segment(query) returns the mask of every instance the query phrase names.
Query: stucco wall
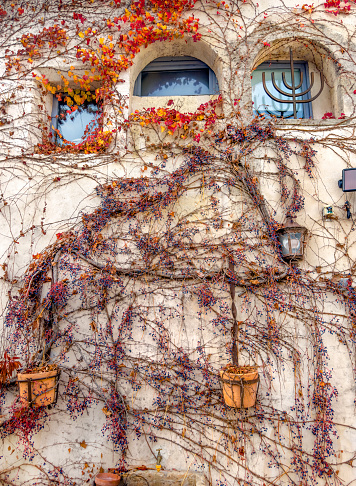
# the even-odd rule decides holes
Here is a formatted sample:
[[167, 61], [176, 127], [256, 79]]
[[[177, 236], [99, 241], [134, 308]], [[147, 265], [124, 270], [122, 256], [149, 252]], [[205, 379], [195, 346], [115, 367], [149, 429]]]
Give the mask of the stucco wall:
[[[156, 43], [140, 51], [116, 88], [126, 103], [123, 118], [136, 110], [166, 105], [173, 98], [174, 106], [183, 112], [193, 112], [211, 97], [157, 97], [143, 98], [132, 95], [136, 76], [148, 63], [160, 56], [195, 56], [215, 71], [223, 98], [221, 127], [230, 123], [234, 99], [238, 100], [241, 115], [239, 123], [247, 125], [253, 118], [251, 96], [251, 71], [265, 60], [285, 59], [291, 45], [298, 59], [307, 60], [316, 80], [312, 95], [318, 91], [320, 69], [325, 74], [326, 84], [322, 95], [313, 102], [314, 120], [276, 121], [276, 136], [283, 136], [293, 145], [295, 140], [314, 139], [315, 165], [311, 170], [313, 177], [305, 171], [303, 157], [289, 156], [288, 166], [301, 185], [305, 205], [296, 219], [309, 230], [304, 259], [296, 265], [317, 281], [322, 266], [324, 278], [342, 277], [354, 272], [356, 249], [353, 219], [347, 219], [344, 205], [347, 199], [353, 211], [356, 204], [355, 193], [344, 194], [337, 184], [343, 168], [356, 166], [355, 153], [346, 151], [340, 144], [331, 147], [325, 143], [325, 138], [349, 140], [354, 130], [352, 118], [338, 119], [342, 112], [352, 117], [354, 108], [346, 96], [353, 81], [339, 73], [354, 70], [353, 60], [338, 59], [337, 44], [348, 44], [345, 27], [340, 25], [332, 31], [333, 40], [327, 40], [330, 27], [323, 14], [315, 21], [326, 36], [322, 40], [307, 26], [300, 35], [286, 28], [281, 32], [273, 30], [282, 20], [273, 13], [268, 19], [272, 32], [263, 39], [271, 46], [263, 47], [258, 25], [250, 24], [249, 34], [240, 45], [231, 33], [223, 37], [222, 26], [209, 24], [207, 17], [201, 15], [203, 38], [199, 43], [188, 39]], [[29, 77], [22, 82], [29, 89], [21, 108], [11, 108], [11, 117], [21, 120], [14, 127], [15, 144], [4, 143], [4, 169], [1, 174], [2, 199], [7, 201], [0, 214], [1, 228], [0, 252], [13, 282], [13, 295], [31, 258], [56, 240], [56, 234], [81, 225], [81, 214], [95, 209], [100, 203], [94, 187], [115, 179], [151, 176], [151, 168], [146, 172], [145, 166], [156, 163], [158, 151], [152, 144], [173, 143], [166, 168], [171, 173], [183, 160], [173, 144], [193, 144], [191, 140], [183, 141], [153, 128], [131, 124], [129, 131], [120, 131], [107, 153], [96, 155], [55, 155], [51, 157], [34, 154], [21, 170], [23, 150], [30, 152], [42, 135], [35, 122], [37, 116], [46, 119], [52, 108], [52, 95], [47, 93], [44, 107], [39, 109], [39, 87]], [[49, 413], [50, 419], [34, 437], [35, 448], [44, 453], [47, 461], [58, 464], [82, 484], [79, 465], [89, 464], [84, 476], [116, 465], [121, 457], [101, 430], [105, 421], [102, 402], [96, 402], [74, 421], [69, 417], [62, 394], [64, 383], [73, 378], [72, 367], [86, 361], [73, 346], [64, 362], [58, 402]], [[229, 361], [226, 336], [215, 332], [211, 325], [215, 313], [202, 310], [195, 296], [185, 294], [174, 279], [163, 290], [144, 281], [132, 285], [132, 294], [147, 289], [147, 294], [138, 298], [137, 305], [147, 305], [147, 319], [156, 319], [161, 303], [173, 311], [169, 317], [162, 315], [172, 344], [192, 356], [197, 356], [197, 348], [204, 344], [217, 371]], [[351, 362], [347, 348], [336, 336], [325, 334], [324, 343], [329, 351], [333, 382], [337, 383], [339, 396], [334, 405], [338, 436], [334, 440], [336, 460], [340, 463], [339, 478], [350, 485], [356, 478], [352, 463], [345, 463], [353, 457], [356, 440], [354, 412], [355, 389]], [[219, 481], [223, 476], [199, 459], [199, 444], [205, 428], [182, 422], [181, 428], [196, 438], [196, 454], [184, 449], [184, 440], [165, 429], [157, 441], [149, 444], [129, 429], [127, 459], [128, 465], [154, 467], [156, 449], [161, 448], [164, 469], [203, 472], [209, 481]], [[278, 177], [278, 162], [273, 145], [256, 145], [243, 160], [254, 177], [274, 219], [282, 224], [285, 220]], [[274, 360], [265, 360], [259, 392], [259, 403], [294, 414], [296, 378], [290, 357], [285, 355], [286, 364], [277, 374]], [[209, 228], [213, 239], [231, 234], [235, 220], [249, 210], [254, 223], [262, 222], [261, 215], [250, 203], [244, 190], [222, 188], [218, 203], [225, 217], [220, 229]], [[9, 468], [23, 461], [24, 465], [11, 476], [14, 484], [33, 484], [38, 473], [25, 458], [15, 435], [10, 435], [1, 444], [2, 469]], [[175, 219], [188, 217], [193, 221], [211, 217], [208, 188], [204, 194], [192, 184], [172, 209]], [[249, 444], [238, 437], [247, 452], [242, 463], [276, 484], [290, 484], [270, 464], [260, 445], [260, 437], [251, 430]], [[302, 358], [300, 373], [307, 380], [312, 351], [303, 325], [285, 315], [282, 328], [298, 342]], [[157, 342], [136, 322], [130, 341], [132, 357], [148, 360], [157, 358]], [[239, 321], [256, 319], [262, 327], [267, 318], [257, 296], [243, 294], [235, 298]], [[122, 379], [119, 387], [131, 407], [152, 407], [156, 397], [148, 383], [142, 383], [136, 391]], [[74, 309], [73, 333], [78, 342], [92, 337], [90, 311], [78, 311], [78, 301], [72, 296], [66, 312], [69, 316]], [[331, 321], [337, 315], [342, 323], [344, 308], [325, 287], [325, 293], [313, 302], [313, 296], [306, 291], [306, 306], [317, 306]], [[224, 417], [244, 428], [244, 415], [253, 416], [255, 409], [244, 411], [227, 410]], [[54, 66], [43, 66], [36, 72], [43, 73], [54, 83], [59, 81], [57, 70], [65, 67], [56, 61]], [[214, 417], [216, 425], [210, 428], [211, 458], [221, 436], [219, 419]], [[234, 485], [235, 466], [229, 461], [230, 449], [226, 445], [226, 456], [219, 459], [230, 473], [228, 484]], [[10, 284], [2, 281], [1, 290], [2, 316], [6, 314]], [[129, 253], [114, 258], [114, 263], [128, 267], [138, 254]], [[104, 237], [119, 234], [120, 222], [114, 220], [103, 231]], [[312, 453], [314, 434], [307, 428], [302, 432], [306, 448]], [[250, 356], [242, 349], [242, 362], [262, 364], [261, 356]], [[334, 206], [335, 218], [327, 221], [322, 216], [323, 206]], [[274, 249], [263, 248], [267, 264], [275, 265]], [[293, 282], [287, 281], [280, 285], [294, 299]], [[290, 432], [287, 420], [279, 425], [279, 434], [287, 436]], [[14, 387], [7, 392], [6, 406], [18, 395]], [[266, 436], [276, 439], [274, 424], [266, 425]], [[208, 136], [202, 142], [202, 146], [218, 153]], [[63, 350], [60, 346], [52, 348], [51, 358], [56, 359]], [[320, 120], [325, 112], [334, 112], [336, 120]], [[4, 404], [1, 413], [3, 423], [9, 418], [9, 411]], [[247, 16], [254, 14], [250, 5], [241, 5]], [[260, 2], [259, 11], [269, 10], [269, 2]], [[355, 17], [353, 12], [344, 22], [350, 26]], [[229, 303], [229, 294], [226, 288], [220, 295]], [[23, 121], [25, 111], [30, 129], [26, 131]], [[105, 316], [99, 315], [98, 322], [105, 326]], [[201, 228], [196, 240], [207, 236]], [[301, 392], [307, 405], [308, 389]], [[238, 145], [232, 158], [240, 157]], [[199, 265], [210, 267], [203, 257]], [[40, 464], [42, 459], [36, 456], [34, 463]], [[164, 212], [162, 226], [169, 215]], [[123, 314], [119, 312], [115, 318], [118, 322]], [[241, 62], [239, 48], [245, 57]], [[33, 227], [22, 236], [21, 231]], [[139, 224], [145, 225], [144, 216]]]

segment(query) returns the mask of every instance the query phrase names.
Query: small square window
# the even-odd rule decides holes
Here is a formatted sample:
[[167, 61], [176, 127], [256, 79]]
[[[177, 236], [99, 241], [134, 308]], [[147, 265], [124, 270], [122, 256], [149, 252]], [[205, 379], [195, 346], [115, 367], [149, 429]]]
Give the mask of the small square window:
[[[265, 73], [265, 84], [268, 91], [273, 97], [283, 101], [292, 101], [292, 76], [290, 63], [283, 61], [273, 61], [263, 63], [254, 70], [252, 76], [252, 93], [253, 109], [255, 114], [259, 113], [268, 116], [275, 116], [281, 118], [290, 118], [294, 116], [293, 107], [292, 103], [277, 101], [270, 97], [263, 85], [263, 78], [262, 73]], [[296, 118], [302, 118], [307, 119], [312, 118], [312, 111], [311, 102], [298, 103], [298, 100], [306, 100], [310, 99], [310, 91], [308, 91], [307, 80], [309, 79], [307, 62], [294, 62], [294, 83], [297, 100], [296, 109]]]
[[136, 79], [134, 90], [134, 95], [139, 96], [178, 96], [209, 95], [216, 94], [219, 90], [217, 80], [214, 72], [206, 64], [199, 60], [188, 56], [182, 57], [161, 57], [150, 63], [145, 67]]
[[[69, 141], [78, 144], [84, 141], [86, 134], [93, 131], [99, 127], [99, 119], [102, 112], [101, 106], [93, 99], [90, 101], [86, 101], [82, 104], [78, 106], [68, 102], [68, 98], [66, 94], [61, 94], [58, 100], [57, 95], [54, 94], [52, 114], [52, 129], [58, 131], [60, 135], [54, 130], [54, 138], [56, 145], [62, 145], [64, 141]], [[94, 94], [92, 98], [96, 98]], [[74, 111], [72, 109], [77, 106]]]

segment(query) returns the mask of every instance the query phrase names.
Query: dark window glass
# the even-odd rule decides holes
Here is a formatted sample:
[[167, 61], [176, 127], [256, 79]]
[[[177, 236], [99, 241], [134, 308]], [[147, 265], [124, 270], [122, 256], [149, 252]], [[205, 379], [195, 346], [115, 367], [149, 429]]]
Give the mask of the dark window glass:
[[147, 65], [139, 75], [135, 84], [134, 94], [138, 96], [180, 96], [216, 94], [219, 90], [217, 80], [213, 71], [204, 63], [192, 57], [184, 56], [186, 57], [165, 57], [159, 58]]
[[141, 84], [141, 96], [168, 96], [191, 95], [202, 95], [209, 94], [209, 69], [199, 69], [201, 70], [181, 71], [142, 72]]

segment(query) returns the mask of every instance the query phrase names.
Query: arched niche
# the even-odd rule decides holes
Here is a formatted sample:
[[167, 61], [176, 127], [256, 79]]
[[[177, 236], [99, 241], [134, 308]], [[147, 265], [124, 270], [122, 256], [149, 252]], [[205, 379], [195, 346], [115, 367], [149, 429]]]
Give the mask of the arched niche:
[[319, 121], [325, 113], [332, 113], [337, 119], [344, 110], [343, 102], [341, 92], [341, 87], [338, 80], [338, 64], [334, 59], [330, 51], [319, 43], [308, 38], [284, 38], [286, 37], [269, 42], [265, 41], [265, 46], [256, 53], [254, 62], [252, 66], [252, 72], [262, 64], [276, 61], [280, 62], [285, 61], [289, 62], [290, 58], [290, 50], [292, 48], [294, 63], [306, 63], [307, 67], [307, 77], [306, 82], [308, 87], [311, 79], [311, 73], [314, 73], [314, 84], [311, 90], [311, 97], [315, 96], [319, 91], [321, 86], [320, 73], [322, 73], [324, 80], [324, 87], [321, 93], [315, 100], [311, 102], [312, 108], [312, 118]]
[[180, 96], [139, 97], [134, 95], [134, 88], [136, 80], [142, 70], [153, 61], [158, 58], [167, 57], [183, 57], [188, 56], [203, 62], [215, 73], [220, 91], [222, 90], [223, 86], [222, 65], [217, 53], [204, 41], [195, 42], [190, 39], [179, 39], [169, 42], [159, 42], [152, 44], [136, 55], [133, 61], [133, 65], [129, 71], [130, 97], [130, 112], [152, 107], [165, 106], [169, 99], [174, 99], [176, 107], [179, 107], [180, 111], [192, 111], [202, 104], [212, 99], [215, 95]]

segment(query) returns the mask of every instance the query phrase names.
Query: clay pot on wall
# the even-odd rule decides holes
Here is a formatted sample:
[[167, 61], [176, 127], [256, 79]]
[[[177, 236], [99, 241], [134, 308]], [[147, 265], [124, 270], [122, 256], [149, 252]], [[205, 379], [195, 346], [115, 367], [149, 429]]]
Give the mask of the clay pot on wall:
[[259, 376], [257, 366], [235, 366], [231, 365], [220, 371], [220, 375], [223, 387], [223, 394], [224, 400], [227, 406], [237, 408], [247, 408], [255, 406], [259, 383]]
[[17, 380], [19, 386], [20, 396], [22, 402], [24, 406], [33, 406], [38, 407], [43, 406], [47, 406], [53, 403], [57, 400], [58, 382], [60, 372], [57, 368], [49, 370], [47, 368], [36, 370], [26, 373], [18, 373]]
[[118, 486], [121, 478], [121, 476], [117, 474], [113, 473], [99, 473], [95, 478], [95, 482], [96, 486]]

